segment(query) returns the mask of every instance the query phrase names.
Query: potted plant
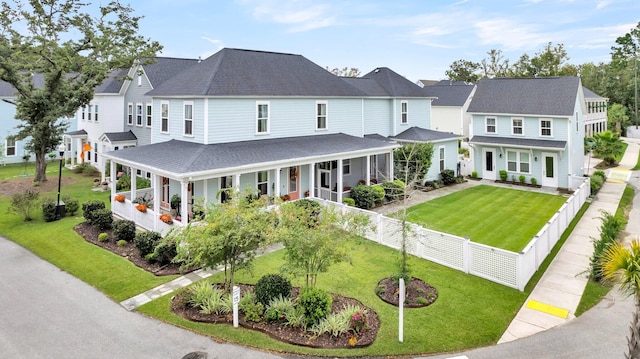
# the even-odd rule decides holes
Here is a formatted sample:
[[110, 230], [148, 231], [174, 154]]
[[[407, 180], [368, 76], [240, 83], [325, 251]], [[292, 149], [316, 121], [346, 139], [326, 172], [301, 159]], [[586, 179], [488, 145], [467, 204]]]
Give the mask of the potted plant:
[[114, 198], [115, 201], [121, 202], [121, 203], [125, 201], [125, 196], [123, 195], [115, 195]]
[[159, 216], [159, 217], [161, 221], [167, 224], [173, 224], [173, 222], [172, 217], [168, 214], [163, 214]]
[[147, 211], [147, 206], [144, 204], [139, 204], [135, 206], [137, 210], [143, 213], [146, 213]]
[[176, 216], [180, 216], [181, 198], [179, 195], [175, 194], [171, 197], [170, 202], [170, 208], [176, 211]]
[[108, 190], [108, 182], [106, 181], [104, 181], [100, 184], [102, 185], [102, 189], [104, 190]]

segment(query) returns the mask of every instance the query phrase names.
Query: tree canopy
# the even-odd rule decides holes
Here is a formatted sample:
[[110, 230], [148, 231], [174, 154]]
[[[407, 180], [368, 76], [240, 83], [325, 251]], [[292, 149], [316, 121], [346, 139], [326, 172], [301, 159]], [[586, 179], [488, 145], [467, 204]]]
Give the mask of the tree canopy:
[[16, 90], [16, 118], [22, 122], [18, 127], [17, 140], [29, 139], [26, 148], [36, 155], [36, 173], [33, 181], [46, 181], [46, 154], [55, 150], [68, 124], [60, 118], [72, 116], [79, 108], [88, 104], [93, 97], [95, 88], [116, 70], [130, 68], [136, 60], [151, 61], [161, 49], [160, 44], [143, 37], [138, 32], [140, 17], [133, 14], [133, 9], [114, 1], [98, 8], [95, 17], [96, 9], [78, 0], [27, 0], [29, 1], [2, 2], [0, 17], [0, 80], [7, 82]]

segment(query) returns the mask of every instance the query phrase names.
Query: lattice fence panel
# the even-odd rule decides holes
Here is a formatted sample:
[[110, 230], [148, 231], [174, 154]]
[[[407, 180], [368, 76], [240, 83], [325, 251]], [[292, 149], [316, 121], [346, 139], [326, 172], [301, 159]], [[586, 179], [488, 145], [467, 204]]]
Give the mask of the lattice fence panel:
[[517, 274], [517, 258], [518, 254], [505, 252], [495, 249], [482, 246], [470, 242], [470, 254], [471, 260], [470, 273], [516, 288], [518, 287]]
[[382, 241], [381, 243], [396, 249], [400, 248], [401, 243], [402, 239], [402, 225], [400, 221], [386, 217], [385, 217], [383, 222]]
[[458, 237], [434, 231], [423, 229], [421, 233], [422, 250], [421, 257], [446, 265], [459, 270], [464, 270], [464, 251], [465, 239]]

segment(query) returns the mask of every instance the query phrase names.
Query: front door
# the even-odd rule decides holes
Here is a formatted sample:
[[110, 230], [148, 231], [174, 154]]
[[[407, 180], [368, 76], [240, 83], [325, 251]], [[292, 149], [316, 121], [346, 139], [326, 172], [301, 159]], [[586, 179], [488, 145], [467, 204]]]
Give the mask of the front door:
[[482, 162], [483, 166], [482, 177], [483, 179], [496, 180], [495, 159], [495, 149], [483, 149], [482, 154], [483, 152], [483, 158]]
[[558, 187], [557, 172], [557, 158], [556, 154], [546, 153], [542, 153], [543, 165], [542, 172], [542, 186], [557, 188]]
[[288, 190], [288, 194], [291, 200], [299, 199], [299, 185], [300, 169], [297, 165], [293, 167], [289, 167]]

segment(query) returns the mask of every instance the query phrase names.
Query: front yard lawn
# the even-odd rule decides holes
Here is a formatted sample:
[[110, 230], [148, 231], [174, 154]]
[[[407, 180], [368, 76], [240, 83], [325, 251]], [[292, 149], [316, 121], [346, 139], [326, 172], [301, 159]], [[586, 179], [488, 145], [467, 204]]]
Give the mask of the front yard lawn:
[[562, 196], [484, 185], [480, 185], [423, 203], [407, 209], [408, 221], [422, 225], [426, 228], [470, 238], [471, 241], [515, 252], [523, 250], [533, 237], [568, 199]]

